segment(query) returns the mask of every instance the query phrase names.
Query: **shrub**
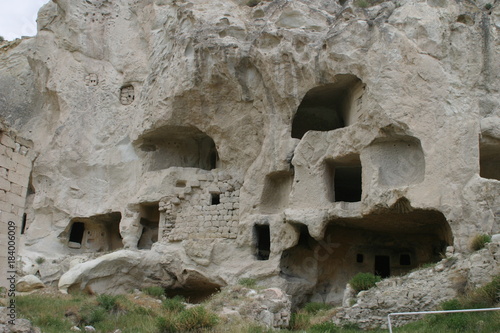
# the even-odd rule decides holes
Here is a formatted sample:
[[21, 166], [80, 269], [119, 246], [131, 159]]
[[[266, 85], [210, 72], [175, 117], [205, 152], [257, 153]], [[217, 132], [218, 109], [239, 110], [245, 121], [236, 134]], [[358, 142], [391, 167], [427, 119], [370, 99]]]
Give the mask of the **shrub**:
[[5, 39], [3, 36], [0, 36], [0, 43], [6, 40]]
[[183, 311], [178, 315], [177, 322], [177, 326], [179, 330], [183, 332], [186, 331], [204, 328], [211, 328], [215, 326], [218, 322], [219, 318], [214, 314], [208, 311], [202, 306], [197, 306]]
[[356, 5], [361, 8], [366, 8], [371, 4], [366, 0], [358, 0], [357, 2], [356, 0]]
[[102, 294], [97, 296], [97, 301], [100, 306], [105, 310], [109, 312], [117, 310], [118, 306], [117, 302], [119, 298], [119, 296], [115, 296], [106, 294]]
[[35, 260], [35, 262], [39, 265], [43, 264], [45, 262], [45, 258], [41, 257], [37, 257]]
[[256, 280], [251, 278], [243, 278], [238, 281], [239, 284], [248, 288], [254, 288], [256, 285]]
[[484, 7], [486, 10], [491, 10], [493, 6], [491, 3], [486, 4]]
[[306, 303], [303, 309], [307, 312], [312, 314], [316, 314], [318, 312], [322, 310], [327, 310], [331, 308], [332, 306], [328, 304], [316, 302]]
[[370, 288], [374, 287], [377, 282], [381, 281], [381, 278], [371, 273], [357, 273], [349, 282], [349, 283], [353, 289], [357, 292], [370, 289]]
[[152, 287], [147, 287], [143, 289], [142, 290], [143, 293], [149, 295], [153, 297], [159, 298], [165, 294], [165, 290], [161, 287], [157, 286], [150, 286]]
[[472, 240], [470, 246], [473, 251], [476, 251], [481, 249], [484, 248], [487, 243], [491, 242], [491, 236], [484, 234], [480, 234], [482, 235], [476, 235]]
[[185, 309], [184, 298], [181, 296], [175, 296], [172, 298], [168, 298], [164, 300], [163, 300], [162, 304], [164, 309], [170, 312], [172, 312], [177, 313], [182, 311]]

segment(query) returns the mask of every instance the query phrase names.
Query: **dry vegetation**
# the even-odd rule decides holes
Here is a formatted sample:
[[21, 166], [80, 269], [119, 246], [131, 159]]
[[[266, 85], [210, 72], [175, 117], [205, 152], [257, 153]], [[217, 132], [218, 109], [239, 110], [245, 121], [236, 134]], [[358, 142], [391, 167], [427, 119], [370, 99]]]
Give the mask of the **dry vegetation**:
[[[56, 290], [47, 288], [31, 294], [17, 297], [17, 306], [20, 316], [29, 319], [45, 333], [68, 332], [73, 325], [82, 328], [86, 325], [93, 325], [98, 332], [113, 332], [118, 328], [124, 333], [139, 333], [203, 332], [222, 333], [226, 332], [259, 333], [277, 332], [239, 316], [221, 316], [214, 313], [239, 302], [250, 289], [242, 285], [225, 288], [204, 303], [197, 305], [187, 305], [181, 297], [167, 298], [163, 295], [161, 288], [146, 288], [143, 292], [117, 296], [105, 295], [96, 296], [83, 294], [61, 295]], [[480, 332], [491, 333], [500, 331], [500, 312], [486, 312], [484, 313], [465, 313], [426, 316], [420, 321], [398, 328], [396, 332], [438, 332], [442, 333], [461, 332]], [[339, 327], [329, 321], [335, 313], [336, 309], [321, 303], [309, 303], [293, 314], [289, 329], [280, 332], [297, 332], [320, 333], [337, 332], [342, 333], [361, 332], [355, 325], [351, 324]], [[500, 275], [486, 286], [468, 293], [460, 298], [446, 302], [442, 305], [442, 309], [479, 308], [500, 306]], [[387, 332], [387, 330], [373, 330], [374, 333]]]

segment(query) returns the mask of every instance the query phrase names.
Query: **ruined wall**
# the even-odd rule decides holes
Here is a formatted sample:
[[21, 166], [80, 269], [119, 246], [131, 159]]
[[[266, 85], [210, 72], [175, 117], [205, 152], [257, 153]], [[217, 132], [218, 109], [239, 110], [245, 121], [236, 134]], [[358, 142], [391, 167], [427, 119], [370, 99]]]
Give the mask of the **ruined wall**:
[[[2, 268], [0, 278], [0, 286], [9, 288], [7, 278], [8, 272], [17, 271], [17, 259], [11, 260], [17, 256], [21, 245], [20, 236], [26, 232], [25, 200], [28, 189], [33, 157], [30, 153], [32, 145], [29, 141], [16, 137], [15, 133], [9, 131], [7, 127], [2, 124], [0, 135], [0, 226], [1, 230], [0, 237], [0, 264]], [[14, 236], [13, 239], [8, 236]]]

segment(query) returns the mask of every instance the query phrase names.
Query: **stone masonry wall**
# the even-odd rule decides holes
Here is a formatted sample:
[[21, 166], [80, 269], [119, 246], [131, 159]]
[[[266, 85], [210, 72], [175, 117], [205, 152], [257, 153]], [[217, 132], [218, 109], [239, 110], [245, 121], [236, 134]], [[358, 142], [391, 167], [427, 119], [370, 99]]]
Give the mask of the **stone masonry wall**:
[[[162, 234], [162, 239], [172, 241], [179, 241], [187, 239], [202, 239], [225, 238], [233, 239], [237, 237], [239, 214], [239, 196], [241, 184], [226, 175], [213, 173], [208, 174], [198, 174], [198, 179], [183, 183], [183, 179], [177, 181], [185, 185], [177, 196], [168, 200], [160, 202], [160, 211], [164, 212], [164, 222]], [[216, 204], [211, 200], [215, 194], [218, 198]]]
[[9, 222], [14, 223], [16, 234], [15, 247], [17, 251], [20, 245], [19, 238], [21, 231], [25, 206], [25, 202], [32, 165], [32, 160], [29, 151], [32, 146], [30, 142], [16, 137], [15, 133], [10, 133], [2, 126], [0, 137], [0, 242], [0, 286], [7, 287], [8, 255], [9, 246], [8, 239], [8, 232]]

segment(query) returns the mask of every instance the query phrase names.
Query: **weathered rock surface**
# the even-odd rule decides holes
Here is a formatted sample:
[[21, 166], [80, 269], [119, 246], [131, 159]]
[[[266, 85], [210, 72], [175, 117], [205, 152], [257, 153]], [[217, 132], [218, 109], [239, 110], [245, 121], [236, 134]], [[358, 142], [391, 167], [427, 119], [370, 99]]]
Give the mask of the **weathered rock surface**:
[[254, 289], [244, 287], [237, 285], [224, 288], [221, 293], [211, 300], [210, 307], [218, 312], [221, 316], [229, 319], [242, 317], [272, 328], [288, 328], [291, 315], [291, 299], [284, 291], [278, 288]]
[[[26, 205], [26, 230], [21, 239], [25, 273], [40, 273], [44, 282], [60, 279], [61, 288], [126, 289], [147, 285], [211, 287], [235, 283], [240, 277], [253, 277], [291, 293], [294, 304], [310, 300], [341, 304], [346, 281], [359, 271], [399, 277], [424, 263], [438, 261], [449, 245], [466, 254], [471, 236], [500, 233], [500, 142], [499, 49], [500, 5], [485, 8], [486, 2], [422, 0], [383, 1], [367, 8], [359, 8], [354, 1], [261, 1], [251, 8], [246, 1], [200, 0], [94, 0], [82, 2], [59, 0], [50, 2], [39, 12], [37, 37], [3, 45], [0, 49], [0, 113], [22, 136], [34, 141], [34, 160]], [[174, 282], [186, 270], [194, 283]], [[51, 264], [32, 264], [41, 255]], [[83, 263], [71, 262], [73, 257], [94, 259]]]
[[41, 280], [37, 277], [33, 275], [26, 275], [21, 278], [18, 281], [16, 285], [16, 291], [23, 292], [27, 292], [42, 288], [46, 287], [45, 286]]

